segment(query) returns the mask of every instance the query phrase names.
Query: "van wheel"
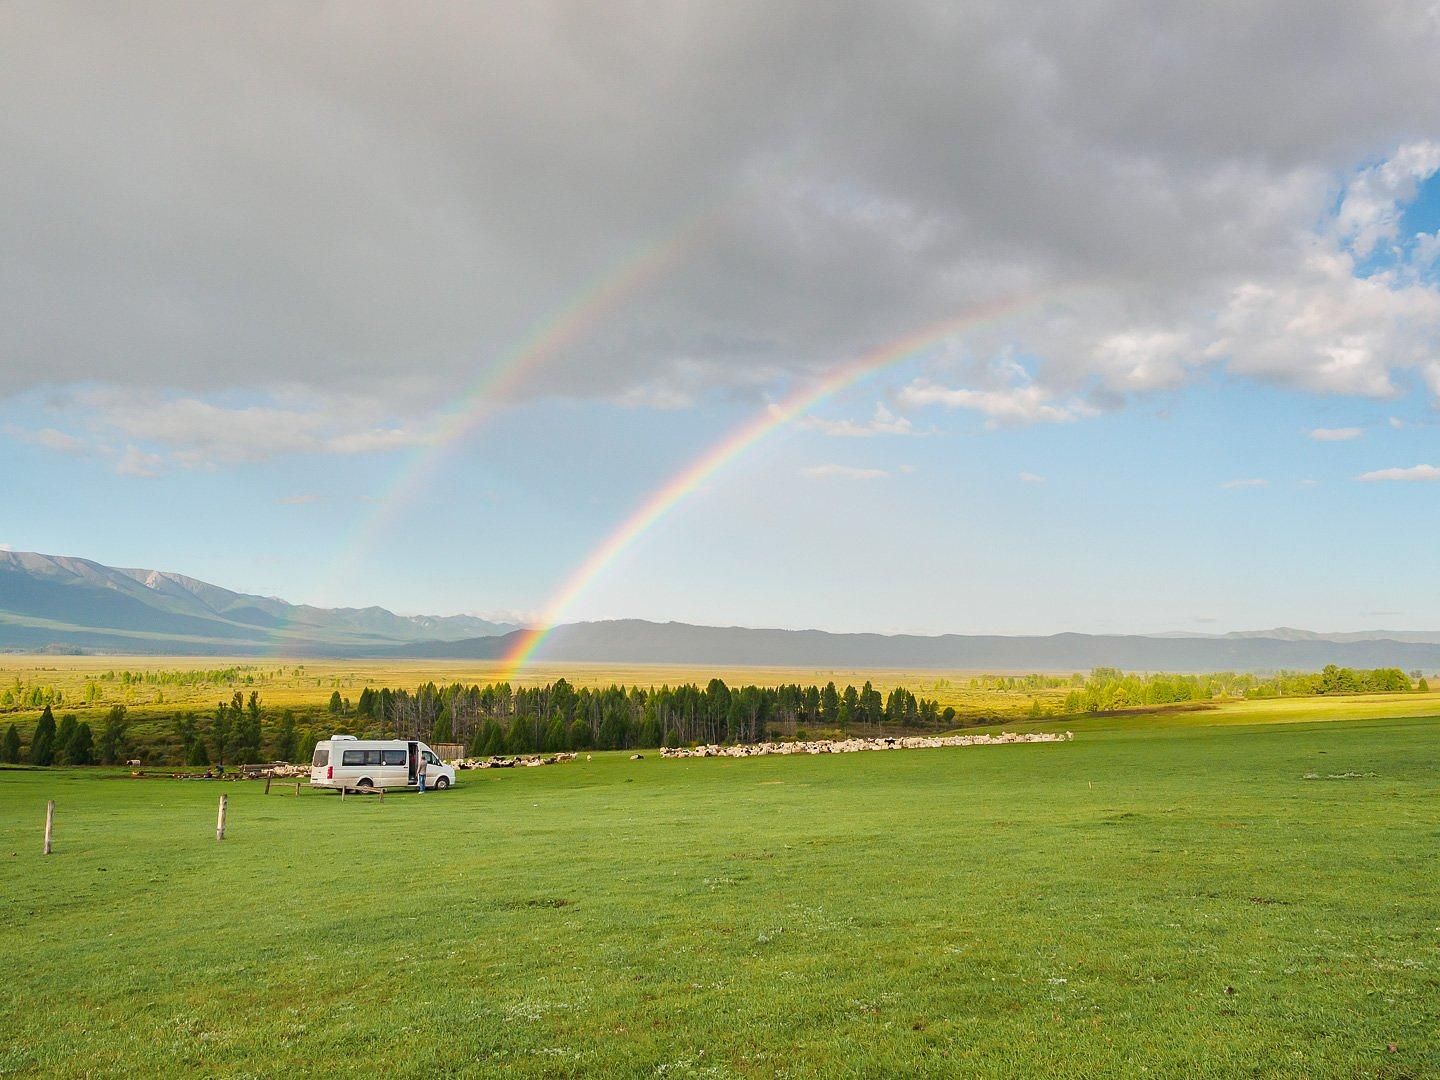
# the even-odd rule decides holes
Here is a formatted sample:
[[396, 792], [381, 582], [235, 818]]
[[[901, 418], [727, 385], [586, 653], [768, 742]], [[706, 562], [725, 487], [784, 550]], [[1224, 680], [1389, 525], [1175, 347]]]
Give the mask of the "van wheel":
[[368, 790], [374, 787], [371, 778], [363, 778], [356, 782], [356, 788], [366, 789]]
[[436, 782], [435, 786], [436, 790], [446, 790], [450, 785], [450, 781], [446, 777], [441, 777]]

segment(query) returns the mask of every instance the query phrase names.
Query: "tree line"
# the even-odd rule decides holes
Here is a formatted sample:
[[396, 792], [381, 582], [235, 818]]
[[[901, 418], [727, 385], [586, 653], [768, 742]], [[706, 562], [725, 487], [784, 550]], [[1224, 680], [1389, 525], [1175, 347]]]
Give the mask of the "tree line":
[[1354, 669], [1329, 665], [1319, 672], [1282, 672], [1267, 676], [1230, 672], [1199, 674], [1134, 674], [1107, 667], [1095, 667], [1081, 687], [1066, 695], [1063, 712], [1072, 715], [1110, 711], [1127, 707], [1209, 701], [1218, 698], [1239, 698], [1258, 699], [1291, 696], [1316, 696], [1351, 693], [1429, 691], [1429, 683], [1419, 671], [1405, 672], [1398, 668]]
[[460, 744], [473, 756], [585, 749], [630, 749], [703, 743], [756, 742], [792, 734], [803, 736], [805, 724], [846, 732], [854, 728], [931, 727], [955, 721], [955, 711], [898, 687], [883, 695], [868, 680], [862, 687], [785, 684], [774, 687], [745, 686], [733, 688], [717, 677], [702, 688], [696, 684], [643, 688], [639, 686], [575, 687], [563, 678], [540, 687], [513, 687], [507, 682], [479, 685], [425, 683], [414, 690], [364, 687], [354, 706], [355, 719], [392, 737]]
[[94, 764], [113, 765], [123, 762], [129, 749], [127, 710], [123, 704], [109, 708], [98, 741], [88, 721], [78, 720], [75, 714], [64, 714], [57, 725], [51, 706], [46, 704], [32, 734], [28, 748], [24, 747], [16, 724], [10, 724], [0, 745], [0, 761], [10, 764], [27, 763], [40, 766], [61, 765], [77, 766]]

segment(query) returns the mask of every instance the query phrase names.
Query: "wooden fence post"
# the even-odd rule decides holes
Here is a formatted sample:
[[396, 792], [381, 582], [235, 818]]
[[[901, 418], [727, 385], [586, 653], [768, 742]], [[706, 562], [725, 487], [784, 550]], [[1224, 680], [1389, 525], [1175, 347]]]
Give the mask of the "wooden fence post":
[[297, 780], [295, 787], [295, 793], [296, 797], [299, 797], [301, 792], [301, 783]]
[[272, 777], [267, 775], [266, 779], [266, 783], [264, 791], [264, 795], [268, 795], [270, 792]]
[[219, 804], [217, 820], [216, 835], [217, 841], [222, 841], [225, 837], [225, 833], [228, 799], [228, 795], [222, 794], [219, 799]]
[[47, 802], [44, 834], [43, 853], [47, 856], [52, 853], [52, 845], [53, 823], [55, 804], [54, 800], [52, 799]]

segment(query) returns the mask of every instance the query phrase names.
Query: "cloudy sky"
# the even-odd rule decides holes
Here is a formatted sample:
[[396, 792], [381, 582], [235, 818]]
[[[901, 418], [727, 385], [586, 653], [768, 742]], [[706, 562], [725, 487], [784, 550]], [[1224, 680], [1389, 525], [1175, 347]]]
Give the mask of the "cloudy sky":
[[871, 356], [873, 365], [709, 474], [579, 590], [565, 615], [878, 630], [1011, 632], [1201, 630], [1293, 624], [1320, 629], [1440, 626], [1440, 8], [1426, 2], [1157, 4], [675, 3], [88, 5], [17, 0], [0, 12], [0, 544], [159, 568], [299, 601], [384, 605], [406, 612], [536, 613], [652, 494], [767, 410]]

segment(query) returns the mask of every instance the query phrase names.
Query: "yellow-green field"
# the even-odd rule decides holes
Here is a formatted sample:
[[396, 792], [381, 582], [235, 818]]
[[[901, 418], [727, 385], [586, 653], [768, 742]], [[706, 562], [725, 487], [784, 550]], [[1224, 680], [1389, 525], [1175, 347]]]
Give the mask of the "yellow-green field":
[[[1036, 699], [1053, 712], [1058, 712], [1068, 686], [1010, 690], [971, 685], [973, 680], [995, 681], [982, 672], [953, 672], [757, 667], [726, 668], [646, 664], [610, 665], [572, 663], [528, 665], [514, 677], [501, 662], [416, 660], [257, 660], [253, 658], [178, 657], [46, 656], [0, 656], [0, 692], [35, 687], [53, 688], [63, 696], [55, 710], [83, 714], [86, 709], [103, 710], [114, 704], [125, 704], [136, 721], [149, 714], [208, 709], [235, 690], [258, 690], [265, 708], [321, 709], [334, 691], [355, 699], [364, 687], [412, 688], [423, 683], [481, 685], [508, 677], [514, 685], [542, 685], [563, 677], [576, 686], [638, 685], [644, 687], [706, 682], [718, 676], [731, 685], [826, 684], [861, 686], [867, 679], [883, 694], [898, 685], [966, 715], [1024, 716]], [[120, 673], [144, 674], [233, 670], [239, 676], [190, 685], [122, 681]], [[22, 719], [39, 710], [18, 709]]]

